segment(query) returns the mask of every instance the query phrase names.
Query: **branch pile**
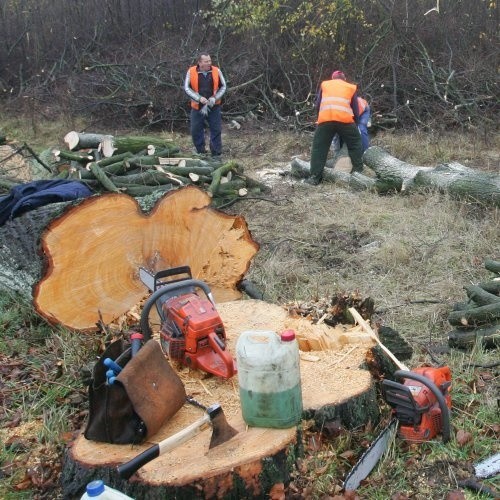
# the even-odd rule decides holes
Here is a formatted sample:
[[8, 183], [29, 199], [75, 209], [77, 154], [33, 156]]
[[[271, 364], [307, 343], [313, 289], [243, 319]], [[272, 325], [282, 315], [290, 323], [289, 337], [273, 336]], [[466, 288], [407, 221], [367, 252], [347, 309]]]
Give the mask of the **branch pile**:
[[455, 329], [448, 333], [448, 342], [451, 347], [467, 348], [473, 346], [477, 341], [488, 347], [500, 346], [500, 261], [486, 260], [484, 266], [495, 275], [491, 280], [475, 285], [469, 285], [464, 288], [468, 297], [467, 301], [456, 304], [453, 311], [448, 315], [448, 321]]
[[[50, 149], [40, 155], [49, 177], [81, 181], [96, 193], [110, 192], [127, 194], [134, 197], [140, 197], [167, 192], [186, 185], [196, 185], [207, 192], [212, 199], [212, 204], [216, 207], [249, 194], [257, 194], [269, 189], [261, 183], [244, 175], [242, 167], [235, 161], [223, 163], [198, 157], [190, 157], [182, 156], [179, 148], [174, 142], [150, 136], [115, 136], [71, 131], [64, 137], [66, 149]], [[11, 178], [8, 186], [12, 186]]]

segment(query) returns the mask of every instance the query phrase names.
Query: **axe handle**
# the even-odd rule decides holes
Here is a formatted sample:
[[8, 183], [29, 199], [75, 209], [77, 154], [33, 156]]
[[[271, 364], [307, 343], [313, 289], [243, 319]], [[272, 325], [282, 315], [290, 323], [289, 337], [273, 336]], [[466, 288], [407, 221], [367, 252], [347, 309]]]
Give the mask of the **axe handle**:
[[375, 340], [380, 347], [395, 364], [400, 370], [410, 371], [408, 367], [395, 357], [395, 356], [380, 340], [373, 330], [369, 325], [362, 317], [358, 311], [354, 307], [350, 307], [349, 311], [358, 324]]
[[206, 414], [204, 416], [184, 429], [154, 445], [149, 448], [129, 461], [117, 467], [117, 470], [121, 478], [129, 479], [136, 471], [149, 462], [163, 454], [172, 450], [201, 432], [203, 426], [211, 421], [210, 415]]

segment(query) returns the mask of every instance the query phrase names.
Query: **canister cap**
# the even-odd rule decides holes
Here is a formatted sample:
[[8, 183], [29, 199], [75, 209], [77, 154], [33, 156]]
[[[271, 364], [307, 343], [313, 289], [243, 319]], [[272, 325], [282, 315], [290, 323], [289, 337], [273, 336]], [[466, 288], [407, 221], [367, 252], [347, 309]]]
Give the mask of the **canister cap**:
[[87, 495], [90, 497], [95, 497], [101, 495], [105, 490], [104, 482], [101, 480], [95, 480], [87, 484], [86, 489]]
[[284, 330], [281, 334], [281, 340], [285, 342], [287, 342], [295, 340], [296, 334], [295, 336], [295, 331], [291, 329], [287, 329], [289, 330]]

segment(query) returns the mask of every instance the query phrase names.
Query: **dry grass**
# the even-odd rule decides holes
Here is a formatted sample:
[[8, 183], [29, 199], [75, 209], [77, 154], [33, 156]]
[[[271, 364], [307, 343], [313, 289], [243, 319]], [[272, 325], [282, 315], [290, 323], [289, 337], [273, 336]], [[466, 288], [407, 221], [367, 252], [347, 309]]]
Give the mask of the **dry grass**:
[[[372, 193], [357, 193], [326, 182], [315, 189], [285, 177], [271, 180], [273, 186], [272, 201], [243, 201], [228, 210], [244, 215], [254, 238], [260, 243], [261, 247], [250, 270], [249, 278], [264, 291], [268, 300], [278, 302], [328, 296], [340, 291], [357, 290], [375, 300], [378, 321], [394, 328], [406, 335], [435, 340], [445, 338], [447, 313], [453, 303], [464, 299], [463, 286], [490, 276], [483, 266], [484, 259], [500, 259], [500, 213], [498, 209], [455, 200], [433, 191], [408, 195], [398, 194], [383, 197]], [[285, 168], [292, 155], [300, 155], [308, 159], [310, 134], [298, 135], [264, 131], [252, 136], [253, 146], [265, 149], [268, 153], [243, 160], [246, 170], [257, 175], [262, 169]], [[387, 146], [390, 152], [407, 151], [400, 159], [418, 164], [438, 164], [440, 160], [431, 158], [433, 146], [420, 135], [411, 137], [386, 134], [377, 136], [373, 143]], [[447, 148], [446, 161], [466, 162], [468, 156], [461, 157], [460, 150], [470, 152], [473, 138], [457, 136], [440, 145]], [[237, 143], [238, 149], [245, 149], [243, 136]], [[498, 150], [490, 150], [488, 158], [498, 154]]]

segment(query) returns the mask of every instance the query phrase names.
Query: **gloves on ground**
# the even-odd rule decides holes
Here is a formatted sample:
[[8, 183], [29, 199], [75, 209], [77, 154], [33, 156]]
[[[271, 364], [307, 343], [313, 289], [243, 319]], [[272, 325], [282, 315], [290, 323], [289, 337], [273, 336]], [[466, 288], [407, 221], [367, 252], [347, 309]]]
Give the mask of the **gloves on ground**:
[[209, 111], [208, 104], [207, 102], [200, 110], [200, 112], [204, 117], [208, 116]]
[[208, 105], [211, 109], [215, 104], [215, 99], [214, 97], [210, 97], [208, 100]]

